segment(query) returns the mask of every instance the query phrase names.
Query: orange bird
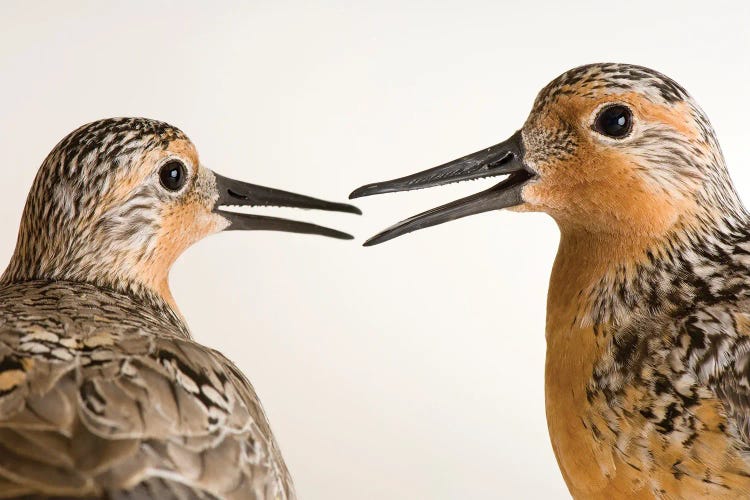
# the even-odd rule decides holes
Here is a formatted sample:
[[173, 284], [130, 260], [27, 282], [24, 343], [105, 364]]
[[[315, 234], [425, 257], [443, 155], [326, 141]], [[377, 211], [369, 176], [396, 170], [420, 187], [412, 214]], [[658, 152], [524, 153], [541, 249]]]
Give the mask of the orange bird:
[[352, 197], [423, 188], [471, 179], [507, 175], [497, 186], [413, 217], [391, 227], [364, 243], [372, 246], [412, 231], [481, 212], [507, 208], [517, 212], [542, 211], [552, 216], [560, 228], [561, 238], [550, 281], [547, 306], [545, 395], [548, 429], [555, 454], [568, 488], [575, 498], [736, 498], [750, 495], [750, 218], [732, 186], [716, 136], [705, 114], [679, 84], [658, 72], [639, 66], [607, 63], [582, 66], [563, 73], [540, 92], [525, 125], [508, 140], [433, 169], [391, 181], [366, 185], [352, 192]]

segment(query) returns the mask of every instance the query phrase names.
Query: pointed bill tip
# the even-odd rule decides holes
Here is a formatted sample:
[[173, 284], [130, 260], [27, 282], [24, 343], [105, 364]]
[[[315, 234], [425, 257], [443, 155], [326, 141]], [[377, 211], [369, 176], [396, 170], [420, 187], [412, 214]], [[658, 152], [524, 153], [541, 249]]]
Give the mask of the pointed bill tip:
[[363, 214], [361, 210], [357, 207], [353, 205], [348, 204], [344, 204], [342, 203], [339, 211], [353, 214], [357, 215], [361, 215]]
[[380, 191], [378, 191], [379, 183], [371, 183], [373, 184], [368, 184], [360, 187], [351, 192], [349, 196], [349, 200], [368, 196], [374, 194], [380, 194]]
[[338, 231], [337, 232], [338, 234], [332, 237], [343, 240], [353, 240], [354, 236], [350, 234]]
[[312, 200], [317, 203], [316, 206], [307, 206], [299, 205], [298, 208], [309, 209], [309, 208], [327, 211], [347, 213], [357, 215], [362, 215], [362, 211], [357, 207], [351, 204], [334, 202], [309, 198], [309, 200]]
[[371, 237], [365, 241], [362, 245], [364, 247], [371, 247], [385, 242], [395, 238], [401, 234], [395, 232], [390, 229], [387, 229]]

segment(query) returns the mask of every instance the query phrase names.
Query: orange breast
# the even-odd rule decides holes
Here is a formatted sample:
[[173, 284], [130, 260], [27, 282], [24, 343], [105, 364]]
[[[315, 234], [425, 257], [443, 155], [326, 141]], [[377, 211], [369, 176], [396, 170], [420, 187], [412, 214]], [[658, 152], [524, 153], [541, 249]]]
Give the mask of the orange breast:
[[600, 325], [596, 330], [586, 317], [585, 290], [596, 276], [600, 276], [608, 260], [588, 255], [577, 245], [568, 245], [563, 237], [550, 282], [547, 316], [547, 351], [545, 385], [547, 419], [551, 442], [562, 474], [574, 498], [608, 499], [621, 498], [725, 498], [750, 497], [750, 467], [738, 450], [738, 444], [727, 430], [731, 428], [721, 403], [708, 395], [689, 411], [696, 432], [688, 434], [677, 429], [670, 433], [659, 433], [642, 411], [654, 403], [645, 386], [627, 386], [614, 401], [589, 391], [596, 366], [608, 354], [609, 343], [612, 337], [610, 325]]

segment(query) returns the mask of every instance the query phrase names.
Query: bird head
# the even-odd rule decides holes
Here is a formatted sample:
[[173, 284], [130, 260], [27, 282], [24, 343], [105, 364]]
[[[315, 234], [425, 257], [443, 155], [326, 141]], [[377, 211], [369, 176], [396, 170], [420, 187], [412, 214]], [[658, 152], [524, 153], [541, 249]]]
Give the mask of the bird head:
[[415, 216], [389, 228], [367, 241], [365, 245], [374, 245], [412, 231], [470, 215], [505, 208], [520, 211], [541, 211], [551, 214], [563, 231], [576, 231], [595, 236], [653, 240], [675, 229], [705, 224], [717, 214], [742, 210], [727, 173], [721, 152], [708, 119], [684, 89], [668, 77], [649, 69], [633, 65], [605, 63], [578, 67], [559, 76], [540, 92], [523, 127], [506, 141], [437, 167], [398, 179], [366, 185], [354, 191], [349, 198], [430, 187], [471, 179], [501, 176], [507, 177], [492, 188]]
[[64, 138], [45, 159], [32, 185], [22, 217], [16, 249], [3, 278], [4, 283], [37, 279], [83, 281], [111, 287], [153, 291], [174, 306], [167, 282], [168, 272], [175, 259], [190, 245], [210, 234], [226, 230], [269, 230], [316, 234], [350, 240], [348, 234], [313, 224], [225, 210], [226, 206], [282, 206], [359, 213], [355, 207], [229, 179], [202, 166], [194, 145], [180, 130], [163, 122], [139, 118], [118, 118], [97, 121], [81, 127]]

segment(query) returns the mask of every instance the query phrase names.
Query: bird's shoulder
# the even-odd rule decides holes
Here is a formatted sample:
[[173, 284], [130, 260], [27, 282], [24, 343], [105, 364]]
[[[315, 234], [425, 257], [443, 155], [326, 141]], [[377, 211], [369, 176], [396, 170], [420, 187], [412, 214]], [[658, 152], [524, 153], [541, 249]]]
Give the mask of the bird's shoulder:
[[586, 388], [587, 407], [583, 422], [585, 428], [590, 429], [596, 445], [608, 450], [604, 457], [616, 457], [633, 470], [648, 471], [657, 483], [682, 485], [677, 489], [702, 488], [719, 496], [729, 486], [735, 491], [750, 491], [750, 461], [746, 458], [750, 445], [750, 301], [741, 298], [690, 304], [683, 309], [644, 314], [620, 325], [598, 331], [605, 347]]
[[[64, 300], [39, 297], [28, 291], [16, 296], [16, 304], [9, 305], [0, 289], [0, 495], [40, 493], [65, 496], [111, 492], [140, 485], [172, 492], [174, 497], [281, 498], [294, 495], [287, 472], [254, 389], [233, 363], [217, 352], [176, 333], [170, 334], [151, 320], [124, 318], [117, 305], [107, 302], [108, 310], [82, 308], [83, 302], [66, 295]], [[56, 314], [40, 314], [40, 304], [56, 309]]]
[[644, 376], [654, 377], [661, 374], [673, 379], [678, 376], [689, 375], [706, 386], [711, 386], [717, 382], [720, 375], [732, 368], [732, 363], [741, 361], [750, 349], [750, 299], [739, 299], [696, 303], [680, 309], [637, 315], [619, 325], [600, 329], [608, 342], [596, 370], [601, 376], [617, 372], [620, 384], [632, 384]]
[[743, 297], [697, 302], [681, 309], [654, 314], [646, 314], [609, 331], [611, 335], [604, 355], [596, 365], [588, 391], [590, 400], [601, 396], [609, 407], [627, 406], [628, 411], [646, 419], [654, 429], [666, 435], [681, 431], [687, 443], [696, 430], [695, 415], [708, 412], [708, 406], [717, 432], [735, 436], [741, 445], [750, 448], [750, 300]]
[[727, 424], [725, 432], [731, 435], [745, 455], [750, 449], [750, 299], [740, 299], [703, 306], [679, 320], [680, 344], [686, 364], [699, 382], [706, 387], [721, 404], [722, 414], [726, 416]]

